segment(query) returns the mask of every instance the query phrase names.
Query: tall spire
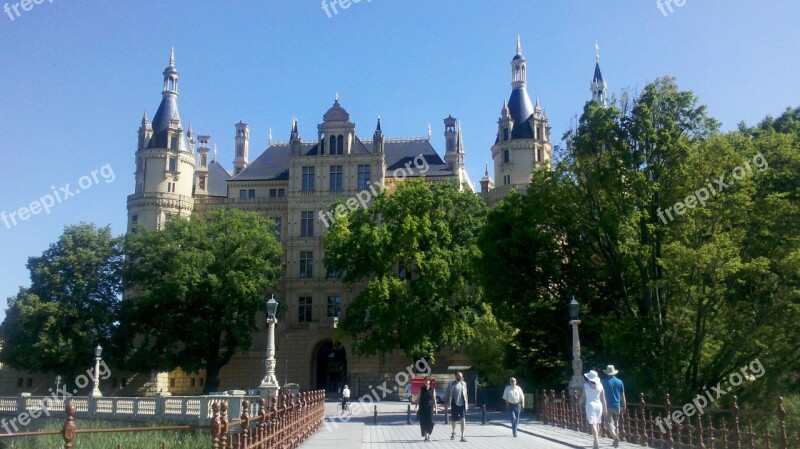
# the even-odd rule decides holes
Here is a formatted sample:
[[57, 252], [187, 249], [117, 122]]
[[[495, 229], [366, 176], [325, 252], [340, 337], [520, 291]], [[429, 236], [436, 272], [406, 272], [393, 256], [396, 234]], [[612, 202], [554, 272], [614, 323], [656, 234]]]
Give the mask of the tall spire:
[[142, 126], [148, 126], [149, 124], [149, 122], [146, 109], [145, 108], [143, 115], [143, 117], [141, 123]]
[[607, 85], [603, 78], [599, 64], [599, 45], [596, 41], [595, 45], [596, 55], [596, 63], [593, 78], [590, 87], [592, 94], [592, 99], [601, 103], [604, 107], [608, 105], [607, 94], [606, 96]]
[[521, 42], [521, 36], [522, 35], [518, 34], [516, 51], [517, 55], [522, 55]]
[[171, 52], [169, 66], [170, 67], [174, 68], [175, 64], [174, 51], [174, 47], [171, 47]]

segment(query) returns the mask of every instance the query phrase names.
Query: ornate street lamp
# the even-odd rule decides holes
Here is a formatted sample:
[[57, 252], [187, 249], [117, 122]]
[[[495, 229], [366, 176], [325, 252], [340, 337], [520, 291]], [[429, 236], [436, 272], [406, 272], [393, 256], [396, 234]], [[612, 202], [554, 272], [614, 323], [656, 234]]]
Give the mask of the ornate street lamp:
[[580, 392], [583, 383], [582, 376], [582, 364], [580, 354], [580, 344], [578, 326], [580, 323], [579, 317], [580, 305], [573, 296], [571, 301], [568, 306], [570, 317], [570, 323], [572, 326], [572, 337], [573, 359], [572, 363], [573, 369], [573, 375], [569, 385], [570, 392], [576, 391]]
[[265, 369], [266, 373], [259, 387], [261, 397], [276, 396], [280, 388], [275, 373], [276, 364], [275, 357], [275, 333], [274, 331], [277, 320], [276, 315], [278, 304], [273, 295], [266, 303], [267, 309], [268, 341], [267, 339], [267, 356], [265, 364]]
[[93, 390], [91, 396], [94, 398], [98, 398], [102, 397], [99, 387], [99, 366], [101, 358], [102, 351], [102, 347], [98, 344], [94, 351], [95, 353], [95, 366], [93, 384]]

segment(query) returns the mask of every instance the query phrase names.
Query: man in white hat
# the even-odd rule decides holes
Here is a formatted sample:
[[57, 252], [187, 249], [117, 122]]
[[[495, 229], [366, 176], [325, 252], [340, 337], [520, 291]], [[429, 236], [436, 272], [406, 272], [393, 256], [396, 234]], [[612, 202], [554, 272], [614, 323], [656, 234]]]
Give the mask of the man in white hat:
[[607, 377], [601, 380], [605, 393], [608, 412], [606, 416], [606, 427], [609, 435], [613, 440], [613, 447], [618, 447], [619, 443], [618, 427], [621, 410], [625, 410], [627, 404], [624, 391], [624, 385], [622, 381], [615, 376], [619, 371], [612, 365], [608, 365], [604, 372]]

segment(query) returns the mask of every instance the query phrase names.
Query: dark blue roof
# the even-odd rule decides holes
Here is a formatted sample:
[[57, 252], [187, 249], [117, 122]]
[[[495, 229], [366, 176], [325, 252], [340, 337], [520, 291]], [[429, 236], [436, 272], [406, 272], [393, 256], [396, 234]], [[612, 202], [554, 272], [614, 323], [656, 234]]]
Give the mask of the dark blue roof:
[[532, 103], [524, 86], [513, 89], [507, 105], [509, 109], [512, 118], [516, 124], [520, 124], [529, 118], [533, 114], [534, 110]]
[[603, 79], [599, 65], [599, 61], [596, 65], [593, 78], [593, 83], [598, 81], [602, 83]]
[[532, 125], [529, 121], [524, 121], [522, 122], [516, 122], [512, 130], [511, 136], [511, 140], [524, 139], [533, 139], [534, 135]]
[[[436, 176], [452, 176], [453, 172], [447, 169], [446, 164], [433, 148], [428, 140], [424, 139], [417, 140], [389, 141], [384, 143], [385, 160], [387, 165], [386, 175], [391, 176], [393, 171], [404, 166], [411, 161], [411, 167], [415, 166], [414, 159], [421, 154], [430, 168], [424, 175], [429, 177]], [[289, 166], [290, 146], [286, 143], [272, 145], [250, 164], [238, 175], [231, 179], [238, 181], [243, 180], [289, 180]], [[370, 153], [369, 147], [356, 137], [354, 142], [353, 153], [358, 154]], [[317, 155], [317, 144], [303, 143], [300, 149], [304, 155]], [[423, 175], [415, 170], [409, 176], [413, 177]]]
[[[153, 134], [147, 148], [167, 148], [168, 127], [173, 117], [177, 117], [180, 124], [180, 115], [178, 111], [177, 98], [172, 95], [165, 95], [162, 100], [152, 122]], [[188, 140], [185, 133], [181, 133], [181, 150], [185, 152], [191, 152]]]
[[209, 171], [207, 185], [208, 195], [218, 197], [227, 197], [228, 193], [227, 180], [231, 178], [230, 174], [216, 161], [212, 161], [209, 165]]

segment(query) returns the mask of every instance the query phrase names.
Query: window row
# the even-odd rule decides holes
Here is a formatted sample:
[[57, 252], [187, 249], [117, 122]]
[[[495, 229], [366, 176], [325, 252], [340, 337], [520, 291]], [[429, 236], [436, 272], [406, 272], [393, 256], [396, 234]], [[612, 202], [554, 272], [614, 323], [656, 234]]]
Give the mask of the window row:
[[[333, 165], [329, 167], [329, 191], [342, 191], [344, 187], [343, 178], [343, 165]], [[302, 166], [301, 187], [301, 191], [306, 192], [312, 192], [316, 190], [316, 175], [314, 166]], [[357, 190], [364, 190], [368, 188], [371, 181], [371, 166], [368, 164], [359, 164], [357, 168]]]
[[[313, 299], [309, 296], [301, 296], [298, 300], [298, 322], [311, 322], [313, 319]], [[327, 297], [326, 316], [329, 318], [338, 318], [342, 316], [342, 297], [337, 295]]]

